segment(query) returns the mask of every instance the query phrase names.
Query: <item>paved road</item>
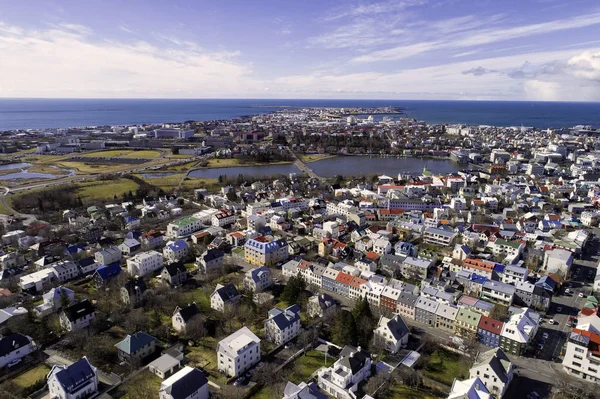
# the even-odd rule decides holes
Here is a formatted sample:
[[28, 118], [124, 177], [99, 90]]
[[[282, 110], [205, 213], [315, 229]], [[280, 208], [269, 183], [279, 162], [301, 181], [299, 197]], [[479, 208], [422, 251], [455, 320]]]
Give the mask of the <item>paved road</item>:
[[318, 179], [322, 180], [326, 179], [318, 175], [303, 162], [299, 159], [295, 153], [288, 148], [290, 147], [286, 147], [289, 153], [291, 154], [294, 159], [294, 163], [297, 168], [301, 171], [306, 173], [309, 177]]

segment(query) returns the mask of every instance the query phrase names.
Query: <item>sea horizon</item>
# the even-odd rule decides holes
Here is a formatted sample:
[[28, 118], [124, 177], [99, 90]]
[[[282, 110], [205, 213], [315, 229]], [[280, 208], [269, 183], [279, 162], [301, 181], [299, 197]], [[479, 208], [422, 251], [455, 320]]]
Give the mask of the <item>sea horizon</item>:
[[0, 98], [0, 130], [65, 128], [72, 127], [177, 123], [186, 121], [227, 120], [238, 117], [268, 113], [287, 107], [379, 107], [390, 106], [402, 109], [402, 113], [393, 118], [411, 118], [431, 124], [449, 124], [486, 125], [504, 127], [522, 126], [540, 128], [561, 128], [582, 125], [600, 127], [600, 102], [501, 100], [401, 100], [379, 99], [301, 99], [242, 98], [97, 98]]

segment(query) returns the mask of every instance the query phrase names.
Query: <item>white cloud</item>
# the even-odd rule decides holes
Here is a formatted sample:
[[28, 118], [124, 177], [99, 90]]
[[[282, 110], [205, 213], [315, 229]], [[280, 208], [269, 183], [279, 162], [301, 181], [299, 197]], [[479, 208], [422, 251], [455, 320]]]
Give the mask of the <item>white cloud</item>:
[[0, 97], [207, 97], [224, 96], [235, 97], [246, 96], [262, 85], [251, 77], [251, 69], [237, 61], [240, 52], [226, 51], [213, 53], [201, 50], [196, 44], [165, 36], [163, 45], [158, 46], [144, 41], [124, 42], [111, 42], [98, 40], [88, 28], [79, 25], [67, 24], [57, 25], [45, 30], [25, 31], [6, 24], [0, 24], [0, 53], [2, 57], [0, 64]]
[[572, 58], [567, 63], [569, 68], [576, 77], [586, 79], [600, 81], [600, 52], [587, 51]]

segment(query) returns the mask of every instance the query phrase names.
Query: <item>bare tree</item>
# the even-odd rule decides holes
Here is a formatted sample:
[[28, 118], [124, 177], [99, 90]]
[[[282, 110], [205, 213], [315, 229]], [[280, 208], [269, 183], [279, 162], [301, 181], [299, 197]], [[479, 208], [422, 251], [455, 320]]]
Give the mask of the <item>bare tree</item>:
[[387, 351], [387, 344], [385, 338], [378, 334], [374, 334], [370, 342], [369, 349], [372, 354], [377, 356], [380, 357]]
[[388, 373], [383, 371], [378, 373], [374, 376], [369, 379], [365, 387], [365, 391], [371, 396], [376, 399], [381, 399], [386, 398], [392, 383], [391, 375]]
[[298, 343], [300, 344], [305, 355], [308, 347], [310, 347], [309, 350], [314, 344], [314, 343], [318, 337], [317, 332], [312, 328], [307, 328], [309, 329], [305, 329], [301, 330], [298, 336]]
[[[243, 398], [244, 394], [241, 388], [232, 385], [228, 385], [222, 384], [220, 390], [215, 393], [215, 397], [219, 399], [236, 399]], [[153, 396], [155, 393], [153, 391]], [[152, 396], [147, 396], [150, 397]]]
[[185, 328], [184, 337], [189, 340], [196, 342], [198, 342], [206, 336], [207, 331], [204, 325], [204, 321], [200, 315], [196, 315], [190, 320], [186, 324]]

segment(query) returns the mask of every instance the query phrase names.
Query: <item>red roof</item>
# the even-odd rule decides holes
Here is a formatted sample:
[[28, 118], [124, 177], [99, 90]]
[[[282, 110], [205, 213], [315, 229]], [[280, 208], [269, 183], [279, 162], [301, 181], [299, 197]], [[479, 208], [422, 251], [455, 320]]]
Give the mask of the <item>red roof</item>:
[[478, 328], [491, 332], [495, 334], [501, 334], [503, 327], [504, 323], [498, 320], [482, 315], [479, 323]]
[[590, 342], [589, 343], [588, 349], [592, 352], [597, 355], [600, 355], [600, 335], [594, 332], [582, 330], [575, 328], [572, 333], [576, 333], [589, 338]]
[[351, 282], [353, 278], [353, 276], [343, 272], [340, 272], [336, 278], [336, 282], [337, 281], [345, 285], [350, 285]]
[[367, 258], [373, 260], [373, 261], [377, 261], [379, 259], [379, 255], [371, 251], [368, 251], [366, 255]]
[[353, 277], [351, 281], [350, 282], [350, 286], [355, 287], [353, 288], [358, 288], [363, 284], [367, 282], [369, 280], [362, 279], [358, 277]]

